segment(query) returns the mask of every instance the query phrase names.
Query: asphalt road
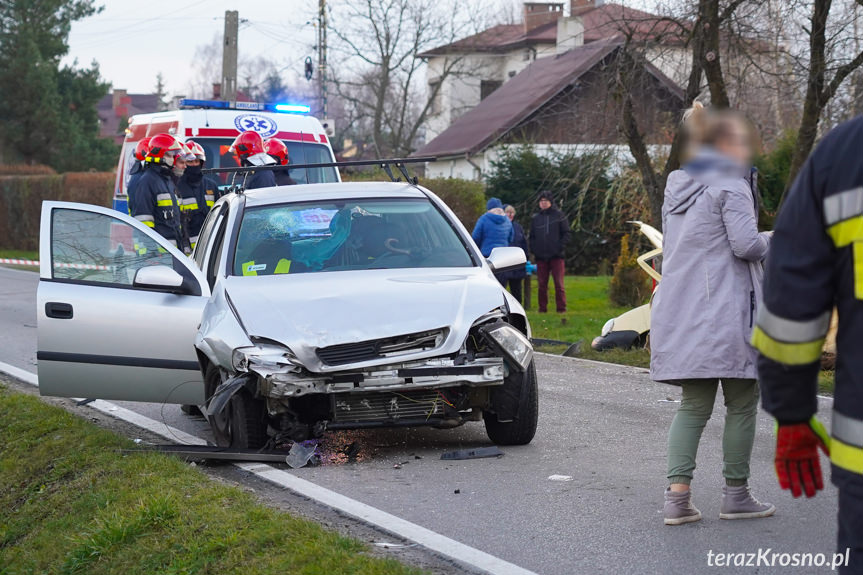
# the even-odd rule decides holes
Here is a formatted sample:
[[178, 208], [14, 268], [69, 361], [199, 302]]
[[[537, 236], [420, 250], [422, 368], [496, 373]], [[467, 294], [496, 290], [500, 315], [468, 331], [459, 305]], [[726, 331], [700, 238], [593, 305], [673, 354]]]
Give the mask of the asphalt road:
[[[443, 452], [461, 447], [489, 445], [481, 424], [471, 424], [451, 431], [421, 430], [341, 432], [324, 440], [325, 465], [294, 471], [304, 478], [533, 571], [553, 575], [581, 573], [699, 573], [708, 571], [708, 552], [743, 553], [769, 548], [780, 553], [832, 553], [835, 545], [836, 491], [831, 485], [813, 501], [797, 501], [778, 489], [772, 467], [772, 421], [763, 414], [759, 419], [751, 482], [758, 497], [778, 505], [777, 516], [764, 520], [722, 521], [718, 519], [721, 485], [721, 417], [713, 418], [704, 433], [694, 486], [695, 502], [706, 518], [699, 523], [678, 527], [661, 525], [662, 494], [665, 484], [665, 436], [680, 394], [672, 387], [651, 382], [645, 370], [543, 355], [538, 357], [541, 415], [538, 435], [530, 446], [503, 448], [503, 458], [450, 462], [439, 459]], [[35, 306], [36, 274], [0, 268], [0, 361], [36, 372]], [[184, 416], [177, 406], [124, 403], [125, 406], [195, 434], [207, 429], [202, 419]], [[340, 452], [354, 441], [361, 447], [356, 463], [345, 463]], [[720, 569], [728, 573], [762, 573], [772, 568], [734, 567]], [[550, 475], [572, 476], [570, 481], [551, 481]], [[782, 568], [783, 572], [815, 572], [811, 569]], [[718, 401], [717, 416], [724, 410]]]

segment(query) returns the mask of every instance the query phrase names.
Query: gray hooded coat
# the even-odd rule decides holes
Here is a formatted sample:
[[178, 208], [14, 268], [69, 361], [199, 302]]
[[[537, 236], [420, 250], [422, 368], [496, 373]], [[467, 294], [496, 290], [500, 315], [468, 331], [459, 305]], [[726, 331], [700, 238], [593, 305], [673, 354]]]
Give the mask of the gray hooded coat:
[[757, 205], [748, 170], [712, 150], [703, 150], [683, 169], [671, 173], [668, 178], [663, 207], [663, 248], [662, 279], [655, 295], [651, 311], [651, 376], [653, 380], [670, 382], [687, 379], [730, 378], [755, 379], [757, 353], [749, 344], [761, 287], [761, 263], [768, 251], [770, 235], [757, 230]]

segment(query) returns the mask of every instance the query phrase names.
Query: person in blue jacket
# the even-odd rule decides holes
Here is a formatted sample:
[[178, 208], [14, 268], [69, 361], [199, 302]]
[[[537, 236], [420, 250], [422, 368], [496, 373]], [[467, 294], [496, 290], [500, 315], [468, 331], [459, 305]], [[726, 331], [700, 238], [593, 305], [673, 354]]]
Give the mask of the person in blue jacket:
[[[528, 246], [525, 232], [519, 222], [515, 220], [516, 210], [512, 205], [505, 205], [504, 210], [507, 217], [511, 222], [513, 227], [513, 238], [509, 245], [512, 247], [519, 247], [524, 251], [526, 259], [528, 254]], [[527, 275], [525, 266], [504, 273], [503, 276], [506, 282], [504, 285], [509, 288], [512, 295], [521, 303], [523, 303], [523, 285], [524, 279]]]
[[[488, 257], [493, 249], [497, 247], [506, 247], [510, 245], [514, 236], [513, 225], [505, 214], [502, 203], [498, 198], [490, 198], [487, 203], [487, 211], [477, 221], [472, 234], [473, 239], [484, 257]], [[504, 284], [505, 279], [497, 275], [499, 281]]]

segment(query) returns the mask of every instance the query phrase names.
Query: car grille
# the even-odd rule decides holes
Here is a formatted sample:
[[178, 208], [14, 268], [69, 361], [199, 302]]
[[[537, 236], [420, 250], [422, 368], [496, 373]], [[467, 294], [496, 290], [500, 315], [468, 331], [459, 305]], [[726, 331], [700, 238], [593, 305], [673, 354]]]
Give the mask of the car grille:
[[358, 394], [341, 394], [334, 396], [334, 422], [359, 422], [395, 423], [401, 420], [432, 419], [439, 419], [444, 417], [445, 402], [439, 393], [433, 390], [423, 390], [421, 391], [409, 391], [402, 393], [391, 393], [387, 392]]
[[362, 362], [436, 348], [444, 342], [447, 330], [441, 329], [400, 336], [347, 344], [343, 344], [320, 348], [316, 350], [317, 356], [324, 364], [334, 366]]

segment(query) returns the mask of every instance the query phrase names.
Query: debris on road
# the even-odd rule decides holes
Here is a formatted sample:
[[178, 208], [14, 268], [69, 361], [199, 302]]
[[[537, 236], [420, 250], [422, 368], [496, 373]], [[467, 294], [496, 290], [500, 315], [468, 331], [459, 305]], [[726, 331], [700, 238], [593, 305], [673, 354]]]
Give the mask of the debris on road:
[[567, 475], [563, 475], [553, 474], [548, 477], [548, 479], [552, 481], [565, 482], [572, 481], [574, 477]]
[[384, 542], [373, 542], [373, 545], [379, 547], [386, 549], [391, 549], [408, 548], [415, 547], [419, 544], [414, 543], [410, 544], [404, 544]]
[[459, 494], [461, 493], [460, 489], [455, 489], [454, 492], [454, 494]]
[[680, 399], [676, 400], [670, 397], [666, 397], [665, 399], [659, 399], [658, 402], [663, 403], [680, 403]]
[[315, 454], [317, 444], [312, 442], [295, 442], [291, 448], [285, 460], [290, 467], [294, 469], [303, 467], [308, 464]]
[[500, 457], [505, 454], [496, 446], [487, 447], [470, 449], [458, 450], [450, 452], [446, 452], [441, 455], [441, 460], [461, 460], [481, 458]]

